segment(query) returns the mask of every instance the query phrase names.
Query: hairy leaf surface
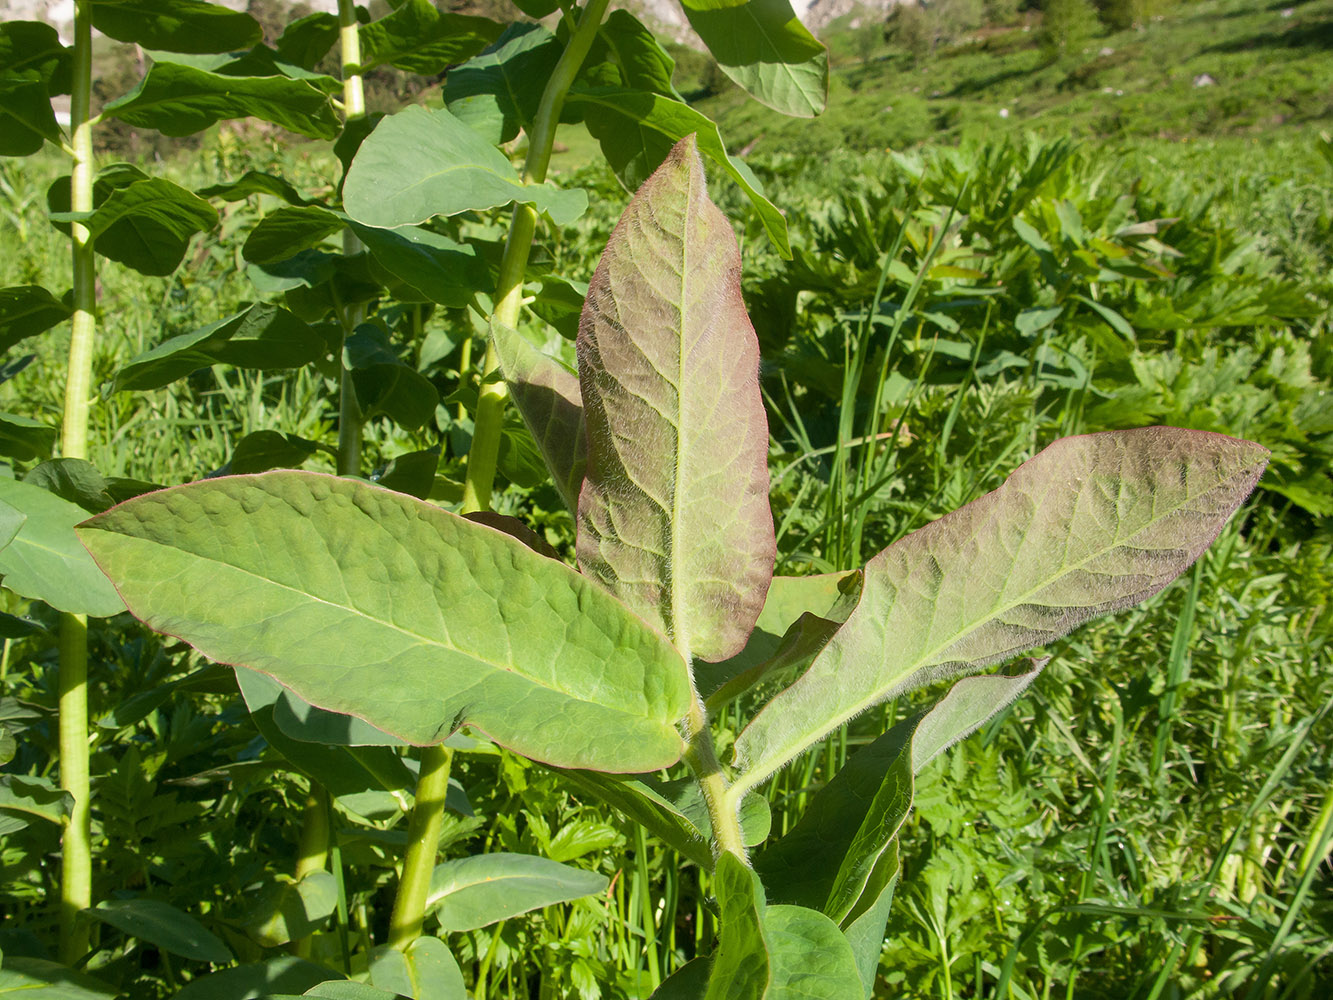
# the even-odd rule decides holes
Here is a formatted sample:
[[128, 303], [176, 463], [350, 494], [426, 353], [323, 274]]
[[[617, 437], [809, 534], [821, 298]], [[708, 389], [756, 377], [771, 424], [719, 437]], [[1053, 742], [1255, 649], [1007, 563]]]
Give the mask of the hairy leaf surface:
[[1216, 434], [1161, 427], [1090, 435], [1059, 440], [1017, 470], [1000, 488], [902, 539], [869, 561], [860, 602], [840, 631], [798, 680], [773, 699], [737, 739], [737, 756], [746, 768], [737, 785], [749, 788], [864, 709], [920, 684], [977, 670], [1057, 638], [1092, 617], [1134, 604], [1160, 591], [1205, 549], [1258, 481], [1269, 453], [1258, 445]]
[[589, 440], [587, 472], [578, 504], [578, 555], [581, 568], [690, 654], [711, 661], [733, 655], [743, 647], [762, 608], [775, 557], [773, 525], [768, 503], [767, 426], [758, 383], [759, 346], [740, 295], [740, 254], [726, 218], [707, 198], [702, 165], [692, 136], [683, 140], [627, 207], [592, 278], [578, 337], [579, 376]]
[[412, 743], [435, 744], [463, 724], [475, 725], [503, 745], [543, 762], [613, 771], [649, 771], [674, 763], [682, 749], [674, 724], [685, 713], [689, 696], [687, 670], [668, 643], [589, 581], [506, 535], [419, 501], [358, 482], [297, 471], [211, 480], [150, 494], [118, 506], [81, 526], [81, 537], [140, 617], [155, 629], [184, 638], [212, 658], [266, 672], [315, 706], [359, 717]]

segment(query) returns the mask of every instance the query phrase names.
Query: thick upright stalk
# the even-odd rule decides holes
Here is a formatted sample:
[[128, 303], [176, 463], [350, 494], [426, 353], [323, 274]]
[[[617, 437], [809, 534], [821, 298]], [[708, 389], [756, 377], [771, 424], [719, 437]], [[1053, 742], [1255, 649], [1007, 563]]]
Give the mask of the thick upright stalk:
[[[79, 919], [80, 911], [92, 905], [89, 758], [87, 723], [87, 624], [84, 615], [61, 614], [59, 650], [59, 730], [61, 787], [73, 797], [73, 807], [62, 837], [60, 921], [60, 959], [70, 965], [81, 959], [89, 949], [88, 926]], [[86, 458], [95, 328], [95, 258], [89, 229], [77, 222], [71, 225], [73, 280], [73, 314], [64, 403], [61, 452], [67, 458]], [[75, 212], [93, 211], [93, 164], [91, 109], [91, 10], [87, 0], [79, 0], [75, 8], [71, 111], [72, 140], [71, 209]]]
[[[330, 848], [330, 808], [328, 792], [319, 783], [312, 781], [309, 795], [303, 812], [301, 834], [294, 874], [298, 882], [316, 871], [323, 871], [327, 868]], [[292, 952], [300, 957], [309, 957], [311, 940], [308, 936], [292, 942]]]
[[[341, 68], [343, 83], [343, 110], [345, 123], [365, 115], [363, 81], [360, 68], [359, 32], [354, 0], [338, 0]], [[344, 359], [340, 357], [338, 467], [339, 475], [359, 475], [361, 468], [363, 417], [356, 395], [351, 372], [347, 367]], [[339, 311], [345, 340], [354, 330], [359, 319], [355, 305], [339, 305]], [[362, 250], [360, 242], [350, 229], [344, 232], [344, 254], [350, 257]]]
[[345, 121], [365, 115], [364, 91], [360, 63], [359, 33], [354, 0], [338, 0], [338, 13], [340, 28], [340, 49], [343, 84], [343, 107]]
[[[590, 0], [546, 85], [531, 129], [523, 179], [537, 184], [545, 180], [564, 101], [591, 47], [609, 5], [609, 0]], [[464, 512], [488, 509], [498, 453], [501, 423], [507, 392], [503, 382], [486, 382], [485, 377], [495, 370], [499, 362], [492, 346], [488, 347], [483, 364], [483, 376], [464, 486], [463, 507]], [[498, 278], [493, 321], [511, 327], [517, 324], [520, 311], [523, 280], [536, 228], [537, 213], [530, 204], [516, 204]]]
[[389, 945], [402, 951], [421, 935], [430, 883], [435, 864], [450, 774], [452, 750], [442, 746], [423, 748], [416, 790], [416, 796], [408, 831], [408, 844], [389, 928]]
[[748, 860], [739, 821], [739, 800], [732, 792], [717, 757], [703, 701], [696, 692], [686, 719], [686, 735], [687, 747], [684, 758], [699, 783], [704, 796], [713, 833], [713, 847], [715, 856], [728, 851], [747, 864]]

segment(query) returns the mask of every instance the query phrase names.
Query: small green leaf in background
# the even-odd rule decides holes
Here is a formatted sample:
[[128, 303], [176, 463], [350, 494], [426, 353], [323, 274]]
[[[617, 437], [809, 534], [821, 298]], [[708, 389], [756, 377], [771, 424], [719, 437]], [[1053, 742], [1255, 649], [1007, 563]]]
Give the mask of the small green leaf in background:
[[262, 40], [262, 30], [258, 22], [247, 14], [202, 0], [88, 0], [94, 27], [110, 38], [148, 48], [185, 53], [219, 53], [247, 48]]
[[413, 106], [385, 118], [361, 144], [344, 184], [344, 206], [349, 216], [363, 224], [387, 228], [419, 224], [437, 215], [451, 216], [464, 212], [501, 206], [514, 201], [529, 202], [550, 215], [555, 225], [567, 225], [584, 212], [588, 201], [582, 189], [566, 190], [547, 184], [524, 184], [507, 156], [446, 111]]
[[72, 309], [57, 299], [47, 289], [34, 285], [27, 285], [0, 289], [0, 352], [4, 352], [22, 340], [40, 333], [62, 322], [72, 314]]
[[268, 430], [260, 430], [247, 435], [237, 442], [227, 466], [227, 472], [233, 474], [252, 474], [278, 468], [298, 468], [317, 451], [317, 443], [294, 435]]
[[72, 810], [73, 798], [69, 793], [59, 788], [50, 780], [42, 777], [6, 774], [0, 776], [0, 811], [39, 818], [62, 826]]
[[222, 182], [195, 190], [196, 195], [206, 198], [218, 197], [229, 202], [239, 201], [254, 195], [265, 194], [280, 198], [294, 206], [305, 206], [311, 204], [311, 200], [305, 198], [286, 180], [276, 175], [251, 169], [234, 181]]
[[443, 11], [427, 0], [404, 0], [389, 14], [360, 28], [361, 62], [360, 71], [364, 73], [386, 64], [410, 72], [426, 75], [439, 75], [452, 64], [459, 63], [480, 52], [499, 37], [505, 26], [490, 19]]
[[370, 964], [371, 983], [376, 987], [419, 1000], [468, 1000], [462, 973], [457, 962], [445, 942], [433, 937], [419, 937], [403, 951], [386, 946], [377, 951]]
[[48, 457], [53, 451], [58, 433], [57, 429], [27, 417], [0, 412], [0, 454], [24, 463]]
[[651, 995], [650, 1000], [699, 1000], [706, 991], [712, 961], [707, 957], [698, 957], [684, 964], [665, 980], [661, 984]]
[[153, 129], [177, 138], [202, 131], [218, 121], [254, 116], [310, 138], [334, 139], [341, 128], [327, 96], [309, 83], [277, 76], [241, 77], [217, 74], [176, 63], [155, 63], [136, 89], [103, 107], [102, 117], [115, 118], [138, 127]]
[[104, 576], [75, 536], [73, 527], [87, 517], [83, 509], [32, 484], [0, 479], [0, 499], [24, 514], [26, 518], [17, 535], [0, 553], [0, 575], [6, 588], [23, 597], [41, 600], [60, 611], [106, 618], [125, 610], [124, 604], [109, 580]]
[[111, 483], [90, 463], [81, 459], [58, 458], [43, 462], [33, 468], [23, 477], [23, 481], [40, 487], [70, 502], [78, 505], [90, 513], [98, 513], [113, 505], [116, 501], [110, 492]]
[[316, 12], [288, 23], [276, 43], [276, 52], [279, 58], [309, 70], [313, 69], [330, 51], [339, 39], [340, 28], [337, 16], [328, 12]]
[[439, 393], [430, 380], [400, 359], [382, 330], [373, 324], [362, 324], [346, 339], [343, 353], [344, 363], [350, 372], [362, 414], [368, 419], [383, 413], [403, 428], [420, 428], [432, 420], [439, 402]]
[[443, 98], [448, 111], [495, 146], [514, 139], [521, 128], [530, 127], [536, 115], [544, 85], [560, 56], [562, 46], [554, 34], [540, 24], [520, 23], [510, 24], [492, 46], [448, 72], [443, 89]]
[[104, 901], [85, 913], [123, 932], [171, 953], [201, 962], [222, 963], [232, 961], [234, 957], [227, 947], [192, 916], [164, 902], [150, 899], [115, 899]]
[[272, 264], [291, 258], [302, 251], [315, 248], [344, 229], [346, 222], [339, 214], [318, 206], [311, 205], [279, 208], [265, 216], [250, 232], [242, 248], [242, 257], [251, 263]]
[[427, 900], [427, 913], [434, 913], [443, 932], [458, 932], [476, 929], [533, 910], [605, 891], [608, 883], [607, 877], [533, 855], [490, 853], [444, 862], [434, 868]]
[[351, 223], [351, 228], [378, 264], [434, 302], [445, 306], [462, 307], [471, 303], [477, 289], [485, 284], [487, 271], [474, 248], [417, 226], [406, 226], [390, 230]]
[[0, 996], [11, 996], [16, 1000], [106, 1000], [120, 995], [120, 991], [93, 977], [54, 962], [41, 959], [5, 955], [0, 970]]
[[202, 976], [193, 980], [174, 996], [173, 1000], [251, 1000], [273, 994], [300, 994], [321, 983], [344, 978], [339, 973], [299, 958], [284, 956], [259, 963], [243, 965]]
[[261, 890], [259, 898], [248, 904], [244, 915], [246, 930], [254, 941], [264, 947], [274, 947], [307, 937], [321, 927], [336, 911], [338, 896], [337, 881], [332, 873], [317, 869], [296, 882], [283, 876], [269, 883]]

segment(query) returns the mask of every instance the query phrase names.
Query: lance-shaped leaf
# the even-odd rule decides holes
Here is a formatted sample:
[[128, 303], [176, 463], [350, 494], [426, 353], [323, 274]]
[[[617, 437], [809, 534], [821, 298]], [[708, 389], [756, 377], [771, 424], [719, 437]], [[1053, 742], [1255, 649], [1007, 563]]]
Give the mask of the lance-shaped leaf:
[[480, 928], [522, 913], [604, 891], [609, 883], [605, 876], [534, 855], [506, 853], [488, 853], [444, 862], [434, 869], [426, 902], [427, 913], [433, 913], [445, 932], [460, 932]]
[[346, 221], [340, 214], [317, 205], [283, 207], [269, 213], [251, 231], [242, 248], [242, 255], [249, 262], [264, 265], [286, 260], [305, 250], [316, 248], [345, 227]]
[[385, 118], [361, 144], [344, 183], [344, 206], [349, 216], [366, 225], [388, 228], [422, 223], [437, 215], [451, 215], [505, 205], [513, 201], [532, 203], [538, 211], [547, 212], [558, 226], [570, 223], [586, 210], [586, 194], [581, 190], [561, 189], [549, 184], [524, 184], [506, 155], [446, 111], [413, 106]]
[[829, 732], [871, 706], [921, 684], [971, 672], [1056, 639], [1090, 618], [1134, 604], [1158, 592], [1197, 558], [1255, 486], [1269, 453], [1258, 445], [1217, 434], [1159, 427], [1061, 439], [1018, 469], [999, 489], [896, 542], [868, 563], [860, 602], [843, 627], [798, 680], [773, 699], [738, 737], [736, 753], [746, 767], [736, 786], [750, 788]]
[[55, 118], [48, 92], [42, 81], [22, 76], [0, 76], [0, 156], [28, 156], [41, 149], [46, 140], [58, 144], [62, 138], [62, 132]]
[[228, 202], [238, 201], [258, 194], [265, 194], [280, 198], [294, 206], [306, 206], [312, 204], [312, 200], [304, 198], [291, 183], [276, 175], [254, 170], [247, 170], [240, 178], [197, 189], [195, 193], [204, 198], [219, 197]]
[[571, 511], [576, 511], [586, 466], [587, 439], [578, 377], [558, 362], [544, 355], [512, 328], [492, 322], [491, 337], [513, 400], [527, 428], [536, 442], [557, 489]]
[[90, 0], [92, 25], [110, 38], [150, 48], [183, 53], [218, 53], [244, 49], [262, 40], [262, 30], [258, 22], [247, 13], [231, 10], [222, 5], [201, 0]]
[[502, 33], [504, 25], [485, 18], [441, 11], [429, 0], [406, 0], [386, 16], [360, 28], [362, 60], [360, 68], [362, 73], [386, 64], [415, 73], [430, 75], [442, 73], [450, 64], [461, 62], [481, 51]]
[[57, 31], [52, 25], [37, 21], [8, 20], [0, 24], [0, 64], [7, 79], [26, 79], [40, 81], [45, 92], [52, 95], [69, 93], [72, 50], [61, 42]]
[[201, 131], [218, 121], [254, 116], [311, 138], [332, 139], [339, 134], [339, 125], [327, 95], [305, 81], [276, 76], [244, 77], [216, 74], [178, 63], [155, 63], [136, 89], [105, 106], [102, 117], [121, 119], [131, 125], [158, 130], [167, 136], [180, 137]]
[[0, 289], [0, 352], [6, 351], [19, 341], [42, 332], [60, 323], [71, 315], [72, 309], [41, 286], [26, 285]]
[[740, 294], [740, 253], [728, 221], [707, 197], [701, 161], [693, 137], [685, 138], [633, 199], [617, 225], [591, 281], [577, 343], [580, 381], [589, 441], [586, 478], [579, 498], [577, 552], [581, 568], [693, 656], [716, 661], [741, 651], [762, 608], [775, 558], [774, 528], [768, 502], [767, 425], [758, 382], [759, 347]]
[[312, 71], [339, 40], [340, 27], [337, 16], [327, 12], [317, 12], [288, 23], [276, 43], [276, 54], [281, 59]]
[[569, 567], [536, 554], [513, 538], [425, 503], [359, 482], [298, 471], [209, 480], [136, 498], [83, 524], [79, 534], [139, 617], [156, 629], [185, 639], [216, 660], [259, 669], [317, 707], [360, 717], [376, 727], [416, 744], [436, 744], [464, 723], [475, 726], [506, 747], [547, 763], [612, 771], [649, 771], [677, 761], [683, 745], [674, 725], [689, 705], [689, 682], [685, 665], [666, 640]]
[[388, 230], [352, 223], [351, 228], [374, 258], [375, 263], [423, 294], [431, 301], [447, 306], [464, 307], [473, 299], [476, 289], [486, 285], [486, 270], [475, 249], [423, 228], [409, 226]]
[[698, 9], [685, 5], [685, 16], [716, 60], [723, 72], [760, 102], [784, 114], [800, 117], [815, 117], [826, 108], [828, 92], [828, 50], [798, 20], [788, 0], [751, 0], [745, 4]]

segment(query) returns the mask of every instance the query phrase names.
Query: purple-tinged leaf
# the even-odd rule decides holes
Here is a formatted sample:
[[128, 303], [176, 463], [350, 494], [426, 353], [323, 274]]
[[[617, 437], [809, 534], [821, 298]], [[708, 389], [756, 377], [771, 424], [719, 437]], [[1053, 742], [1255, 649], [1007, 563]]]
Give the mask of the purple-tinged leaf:
[[1056, 639], [1090, 618], [1137, 603], [1161, 590], [1197, 558], [1253, 489], [1267, 461], [1268, 451], [1255, 444], [1212, 433], [1160, 427], [1061, 439], [1021, 467], [999, 489], [896, 542], [867, 564], [861, 603], [803, 676], [773, 699], [737, 739], [736, 754], [745, 767], [736, 791], [751, 787], [866, 708], [926, 683], [972, 672]]
[[617, 225], [590, 284], [577, 342], [579, 375], [589, 440], [587, 473], [578, 503], [578, 558], [584, 573], [598, 580], [641, 617], [662, 628], [688, 656], [717, 661], [741, 651], [762, 609], [775, 558], [774, 530], [768, 502], [767, 427], [758, 381], [759, 347], [740, 294], [740, 254], [728, 221], [707, 197], [702, 164], [692, 135], [681, 141], [633, 199]]

